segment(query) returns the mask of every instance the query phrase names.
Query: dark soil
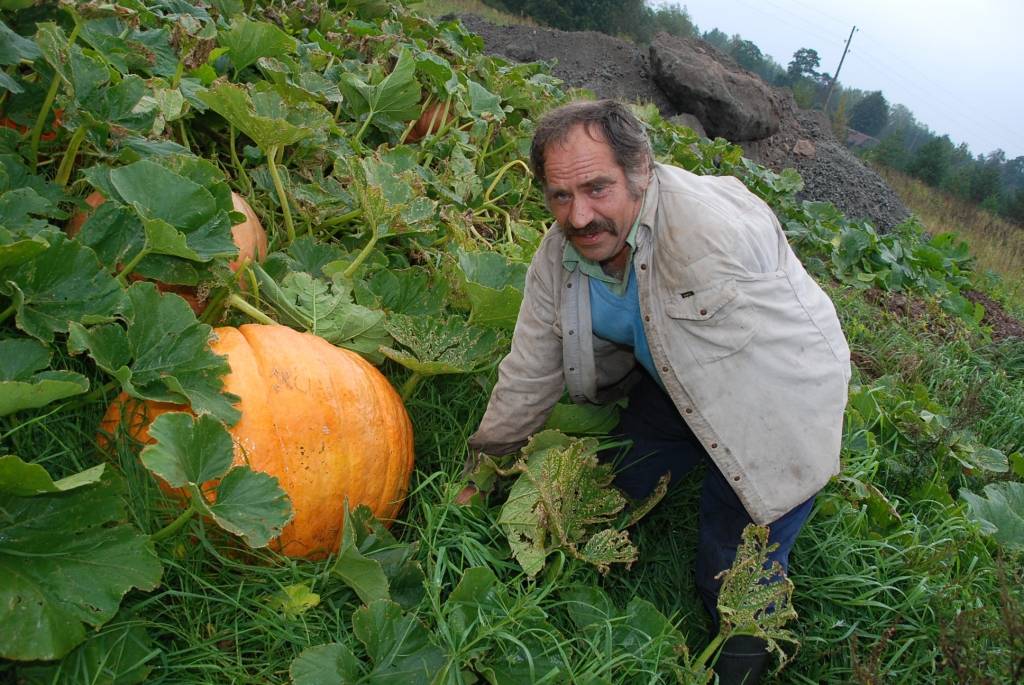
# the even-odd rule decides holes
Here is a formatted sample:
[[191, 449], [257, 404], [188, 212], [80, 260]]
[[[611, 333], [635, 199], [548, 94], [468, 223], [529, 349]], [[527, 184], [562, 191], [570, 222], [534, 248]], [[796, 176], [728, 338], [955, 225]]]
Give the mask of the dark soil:
[[[953, 337], [956, 331], [946, 330], [950, 325], [942, 320], [942, 316], [936, 314], [922, 298], [899, 292], [888, 292], [877, 289], [871, 289], [865, 293], [866, 299], [889, 313], [917, 322], [922, 322], [932, 333], [940, 333], [948, 337]], [[1024, 323], [1007, 313], [1000, 303], [984, 293], [972, 290], [961, 293], [971, 302], [980, 303], [985, 309], [985, 314], [981, 321], [981, 325], [990, 329], [992, 341], [998, 343], [1010, 338], [1024, 339]]]
[[[909, 213], [897, 196], [878, 175], [864, 165], [835, 138], [828, 124], [818, 112], [799, 110], [787, 91], [778, 89], [784, 103], [781, 130], [770, 138], [742, 143], [748, 157], [776, 171], [789, 167], [799, 171], [805, 184], [801, 199], [830, 201], [851, 219], [867, 219], [883, 231], [907, 219]], [[486, 52], [518, 62], [544, 60], [552, 63], [552, 72], [569, 86], [589, 89], [600, 97], [655, 103], [665, 117], [681, 114], [652, 80], [647, 48], [595, 32], [571, 32], [524, 26], [495, 26], [476, 16], [462, 15], [461, 19], [466, 27], [483, 38]], [[802, 139], [814, 144], [811, 156], [794, 153], [795, 144]], [[723, 55], [721, 61], [738, 67]]]
[[963, 292], [964, 297], [975, 303], [980, 303], [985, 309], [985, 314], [982, 320], [982, 325], [990, 327], [993, 341], [997, 342], [1014, 337], [1024, 339], [1024, 323], [1007, 313], [1003, 308], [1001, 304], [982, 292], [972, 290]]

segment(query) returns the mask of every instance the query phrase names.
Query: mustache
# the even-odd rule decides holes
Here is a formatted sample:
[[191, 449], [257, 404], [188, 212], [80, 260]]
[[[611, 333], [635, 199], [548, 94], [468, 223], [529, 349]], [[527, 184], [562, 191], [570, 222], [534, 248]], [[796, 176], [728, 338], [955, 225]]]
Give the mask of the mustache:
[[564, 226], [563, 231], [567, 238], [582, 236], [593, 235], [601, 232], [616, 233], [616, 228], [614, 222], [609, 219], [594, 219], [586, 225], [582, 227]]

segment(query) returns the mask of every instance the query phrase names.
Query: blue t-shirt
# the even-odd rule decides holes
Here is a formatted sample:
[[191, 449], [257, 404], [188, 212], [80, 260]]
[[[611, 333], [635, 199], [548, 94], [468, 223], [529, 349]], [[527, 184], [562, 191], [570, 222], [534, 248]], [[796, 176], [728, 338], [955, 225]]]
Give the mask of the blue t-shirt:
[[660, 378], [657, 374], [641, 318], [636, 276], [628, 268], [625, 277], [627, 281], [625, 291], [617, 295], [608, 284], [595, 278], [588, 278], [591, 303], [591, 314], [593, 335], [632, 348], [635, 358], [660, 384]]

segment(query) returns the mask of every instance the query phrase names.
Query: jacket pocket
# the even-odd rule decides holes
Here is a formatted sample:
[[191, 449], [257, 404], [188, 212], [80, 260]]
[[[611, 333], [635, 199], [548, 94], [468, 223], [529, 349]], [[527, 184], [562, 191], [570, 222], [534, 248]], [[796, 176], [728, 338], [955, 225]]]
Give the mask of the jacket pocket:
[[696, 290], [673, 290], [665, 307], [666, 314], [676, 324], [670, 334], [679, 336], [678, 341], [691, 352], [698, 362], [712, 362], [729, 356], [743, 349], [753, 338], [757, 331], [755, 312], [733, 279], [725, 279]]

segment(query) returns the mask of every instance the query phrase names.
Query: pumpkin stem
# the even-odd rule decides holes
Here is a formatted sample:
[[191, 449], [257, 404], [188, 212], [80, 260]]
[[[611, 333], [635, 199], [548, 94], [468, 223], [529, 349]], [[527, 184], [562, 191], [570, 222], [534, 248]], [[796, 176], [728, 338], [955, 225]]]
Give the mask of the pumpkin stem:
[[372, 251], [378, 239], [375, 229], [370, 239], [354, 260], [344, 271], [342, 275], [346, 279], [351, 280], [360, 266], [367, 258]]
[[150, 540], [155, 543], [171, 536], [178, 532], [193, 516], [196, 512], [195, 505], [191, 505], [173, 521], [162, 529], [151, 535]]
[[54, 182], [62, 188], [66, 186], [69, 180], [79, 148], [84, 138], [88, 128], [82, 123], [75, 131], [64, 154]]
[[140, 252], [127, 263], [117, 276], [117, 280], [121, 283], [122, 287], [127, 285], [127, 278], [142, 260], [145, 257], [151, 252], [144, 247]]
[[423, 377], [423, 375], [417, 372], [413, 372], [407, 379], [400, 390], [400, 395], [404, 403], [409, 399]]
[[[33, 168], [33, 173], [37, 170], [38, 150], [40, 140], [47, 116], [52, 106], [61, 82], [61, 74], [56, 70], [39, 113], [30, 134], [30, 151], [29, 155]], [[76, 40], [81, 27], [77, 14], [71, 8], [66, 8], [74, 20], [74, 27], [68, 39], [68, 48], [72, 46]]]
[[227, 304], [244, 313], [253, 319], [261, 323], [269, 325], [277, 325], [277, 322], [264, 313], [247, 302], [236, 294], [232, 294], [227, 299]]
[[279, 148], [279, 146], [270, 146], [266, 152], [269, 171], [282, 208], [289, 244], [293, 243], [296, 239], [294, 226], [287, 197], [279, 174], [277, 169], [276, 158]]
[[715, 636], [697, 658], [694, 663], [695, 665], [704, 666], [708, 663], [708, 661], [715, 653], [724, 641], [725, 637], [721, 632]]
[[251, 196], [253, 191], [252, 184], [237, 154], [236, 147], [236, 133], [234, 125], [229, 125], [229, 143], [230, 157], [233, 165], [236, 171], [236, 177], [242, 185], [246, 195]]

